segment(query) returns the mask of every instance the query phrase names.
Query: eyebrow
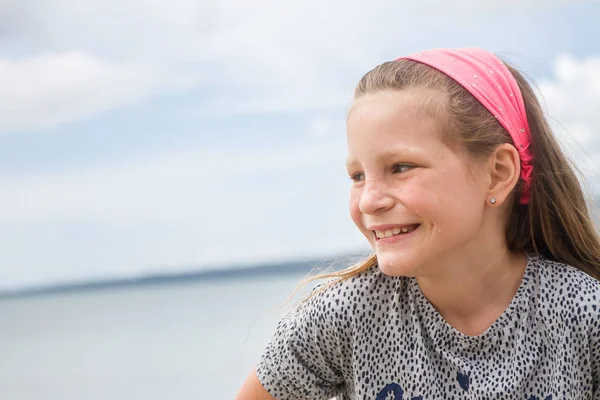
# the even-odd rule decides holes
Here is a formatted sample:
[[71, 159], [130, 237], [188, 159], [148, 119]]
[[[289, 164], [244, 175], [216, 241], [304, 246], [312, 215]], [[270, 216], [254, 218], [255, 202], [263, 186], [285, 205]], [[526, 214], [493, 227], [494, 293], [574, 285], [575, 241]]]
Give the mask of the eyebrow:
[[[414, 156], [422, 153], [421, 152], [410, 150], [404, 147], [405, 148], [389, 149], [379, 154], [377, 158], [379, 160], [388, 160], [392, 158], [407, 156]], [[358, 160], [352, 159], [347, 159], [346, 164], [346, 168], [349, 169], [359, 164]]]

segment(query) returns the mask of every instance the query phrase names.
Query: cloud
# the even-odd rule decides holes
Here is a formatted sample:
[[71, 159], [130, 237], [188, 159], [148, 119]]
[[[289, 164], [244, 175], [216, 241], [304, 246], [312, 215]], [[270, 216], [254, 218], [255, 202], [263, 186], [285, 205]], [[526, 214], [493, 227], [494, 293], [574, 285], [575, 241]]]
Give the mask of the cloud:
[[[366, 249], [366, 243], [352, 224], [347, 211], [348, 181], [344, 172], [345, 137], [326, 134], [339, 129], [343, 121], [328, 121], [326, 116], [319, 116], [305, 126], [318, 132], [315, 137], [309, 135], [296, 145], [276, 147], [259, 144], [242, 149], [227, 145], [213, 148], [201, 148], [133, 160], [129, 163], [70, 173], [1, 176], [0, 238], [5, 245], [2, 257], [2, 265], [11, 265], [10, 269], [0, 270], [3, 285], [19, 286], [59, 281], [136, 275], [146, 271], [195, 269], [205, 266], [321, 256]], [[50, 271], [42, 274], [41, 267]]]
[[46, 127], [65, 122], [84, 118], [95, 113], [109, 109], [134, 103], [145, 97], [156, 87], [160, 72], [152, 68], [140, 66], [110, 63], [82, 53], [67, 53], [42, 55], [16, 60], [0, 60], [0, 131], [6, 131]]
[[578, 59], [568, 54], [560, 54], [554, 62], [554, 79], [541, 81], [538, 86], [542, 96], [542, 101], [546, 108], [551, 122], [562, 144], [596, 190], [600, 190], [600, 134], [600, 114], [598, 110], [600, 106], [600, 57], [590, 57]]
[[[194, 220], [202, 221], [208, 210], [216, 206], [222, 207], [230, 203], [230, 196], [222, 196], [215, 205], [215, 194], [240, 192], [235, 197], [243, 197], [248, 203], [256, 190], [271, 185], [267, 178], [317, 168], [324, 164], [329, 168], [343, 157], [343, 141], [334, 147], [331, 143], [321, 143], [318, 147], [305, 144], [293, 147], [268, 147], [262, 146], [241, 148], [225, 145], [213, 148], [200, 148], [166, 154], [152, 155], [125, 163], [59, 174], [11, 175], [0, 176], [3, 183], [0, 190], [3, 206], [0, 210], [0, 223], [15, 224], [90, 221], [125, 226], [137, 223], [176, 223]], [[220, 224], [234, 223], [224, 221]]]
[[[496, 12], [510, 12], [517, 2], [476, 2], [469, 0], [442, 2], [435, 0], [406, 4], [384, 0], [367, 4], [359, 1], [333, 1], [276, 2], [272, 0], [201, 2], [190, 0], [157, 1], [153, 0], [112, 0], [89, 2], [70, 0], [11, 0], [2, 2], [0, 10], [0, 49], [2, 70], [5, 75], [0, 82], [0, 105], [7, 105], [17, 98], [19, 105], [1, 117], [0, 131], [33, 129], [83, 119], [95, 113], [143, 101], [150, 96], [177, 90], [190, 91], [219, 86], [219, 91], [204, 108], [206, 114], [262, 112], [307, 108], [316, 103], [324, 107], [342, 105], [350, 95], [349, 90], [361, 72], [381, 61], [382, 53], [387, 55], [392, 37], [396, 51], [400, 52], [426, 42], [442, 26], [450, 27], [475, 14], [483, 17], [492, 9]], [[518, 6], [552, 7], [568, 3], [564, 1], [532, 1]], [[423, 21], [429, 21], [434, 28], [429, 35], [422, 35]], [[406, 16], [399, 25], [398, 16]]]

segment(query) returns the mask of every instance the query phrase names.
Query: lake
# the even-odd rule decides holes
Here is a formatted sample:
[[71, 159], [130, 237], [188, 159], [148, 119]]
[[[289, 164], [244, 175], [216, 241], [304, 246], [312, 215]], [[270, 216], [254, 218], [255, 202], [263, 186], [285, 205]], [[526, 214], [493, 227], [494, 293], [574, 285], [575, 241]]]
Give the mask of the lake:
[[82, 291], [27, 297], [19, 297], [0, 300], [0, 355], [0, 393], [3, 400], [97, 400], [232, 399], [243, 381], [258, 359], [285, 309], [275, 309], [285, 301], [304, 274], [267, 277], [200, 281], [135, 287]]

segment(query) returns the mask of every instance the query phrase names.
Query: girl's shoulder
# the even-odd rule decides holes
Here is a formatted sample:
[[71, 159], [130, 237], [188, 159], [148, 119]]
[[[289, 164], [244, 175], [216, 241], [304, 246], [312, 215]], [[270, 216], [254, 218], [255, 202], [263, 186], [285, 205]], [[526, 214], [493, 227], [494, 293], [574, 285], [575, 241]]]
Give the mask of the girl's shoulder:
[[541, 308], [546, 309], [542, 313], [558, 317], [568, 326], [576, 326], [588, 328], [598, 327], [600, 314], [600, 281], [579, 269], [568, 264], [547, 259], [541, 256], [533, 256], [531, 260], [538, 281], [537, 296]]
[[397, 304], [406, 302], [408, 294], [408, 278], [386, 276], [376, 265], [347, 279], [330, 278], [314, 288], [308, 298], [302, 302], [291, 312], [291, 316], [300, 324], [318, 326], [324, 331], [332, 332], [337, 336], [352, 337], [357, 331], [357, 327], [378, 317], [384, 318], [385, 314], [390, 311], [399, 312]]
[[539, 255], [531, 256], [531, 262], [537, 272], [541, 290], [552, 292], [559, 298], [572, 299], [576, 300], [590, 296], [592, 298], [597, 297], [600, 293], [600, 282], [585, 272], [573, 266], [561, 262], [548, 259]]
[[318, 285], [312, 290], [310, 300], [316, 303], [324, 304], [331, 308], [343, 310], [348, 307], [355, 310], [366, 306], [370, 303], [384, 302], [389, 300], [396, 293], [401, 292], [401, 286], [406, 284], [407, 278], [403, 277], [394, 277], [385, 275], [376, 264], [368, 269], [348, 278], [342, 279], [336, 277], [330, 278]]

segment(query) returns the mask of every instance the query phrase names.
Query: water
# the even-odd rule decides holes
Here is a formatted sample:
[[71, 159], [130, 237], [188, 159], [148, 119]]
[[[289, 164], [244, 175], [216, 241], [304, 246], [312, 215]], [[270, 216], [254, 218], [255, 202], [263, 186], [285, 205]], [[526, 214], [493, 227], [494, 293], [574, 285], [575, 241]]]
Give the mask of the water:
[[284, 309], [269, 312], [283, 303], [302, 277], [302, 275], [231, 281], [217, 281], [84, 292], [0, 301], [0, 398], [10, 400], [57, 400], [206, 399], [232, 399], [243, 381], [259, 357]]

